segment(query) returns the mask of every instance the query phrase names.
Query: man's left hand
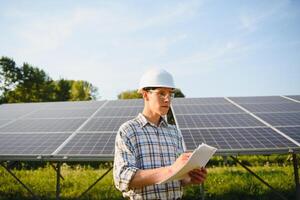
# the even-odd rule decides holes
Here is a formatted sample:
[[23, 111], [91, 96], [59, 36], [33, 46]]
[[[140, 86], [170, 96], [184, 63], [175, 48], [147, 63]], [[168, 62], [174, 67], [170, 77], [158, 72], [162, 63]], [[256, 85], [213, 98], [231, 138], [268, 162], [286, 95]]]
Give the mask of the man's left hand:
[[188, 173], [189, 174], [189, 178], [184, 181], [185, 182], [184, 185], [196, 184], [200, 184], [204, 182], [206, 180], [207, 174], [207, 170], [204, 168], [198, 168], [193, 170]]

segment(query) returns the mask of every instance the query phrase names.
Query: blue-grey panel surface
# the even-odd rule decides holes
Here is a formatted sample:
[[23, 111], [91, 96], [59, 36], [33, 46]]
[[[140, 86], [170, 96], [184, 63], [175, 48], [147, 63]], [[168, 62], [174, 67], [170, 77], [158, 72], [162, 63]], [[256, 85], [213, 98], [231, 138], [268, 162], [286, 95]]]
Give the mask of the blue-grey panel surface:
[[50, 154], [60, 146], [71, 134], [72, 133], [57, 133], [33, 134], [16, 133], [12, 134], [0, 134], [0, 155], [39, 155]]
[[224, 98], [222, 97], [209, 97], [207, 98], [174, 98], [173, 100], [173, 104], [176, 105], [208, 105], [225, 104], [229, 104], [231, 103]]
[[58, 153], [58, 154], [69, 155], [90, 155], [105, 154], [112, 155], [114, 151], [114, 143], [116, 135], [116, 133], [114, 132], [94, 133], [90, 133], [86, 132], [88, 133], [82, 133], [78, 134], [69, 141]]
[[300, 143], [300, 126], [296, 126], [298, 127], [280, 127], [276, 128], [278, 129], [285, 134], [293, 139], [299, 143]]
[[177, 123], [181, 129], [184, 128], [206, 128], [211, 127], [215, 128], [222, 127], [250, 127], [265, 126], [261, 122], [251, 116], [247, 114], [224, 114], [220, 115], [176, 115]]
[[186, 129], [182, 130], [183, 137], [185, 138], [186, 145], [189, 150], [193, 150], [197, 146], [203, 142], [212, 146], [216, 147], [221, 150], [250, 150], [248, 151], [259, 149], [276, 149], [293, 147], [297, 147], [297, 145], [288, 140], [270, 128], [234, 128], [230, 129]]
[[300, 103], [290, 102], [292, 103], [288, 103], [266, 104], [241, 104], [241, 106], [245, 108], [249, 111], [253, 113], [262, 113], [281, 112], [300, 112]]
[[96, 113], [95, 117], [132, 117], [132, 118], [137, 116], [138, 114], [139, 113], [143, 111], [143, 107], [132, 107], [134, 106], [128, 107], [110, 107], [106, 106], [104, 107]]
[[298, 101], [300, 101], [300, 95], [288, 95], [290, 96], [286, 96], [288, 97]]
[[299, 126], [300, 124], [300, 112], [296, 112], [298, 113], [257, 113], [256, 115], [265, 121], [273, 126]]
[[130, 106], [137, 107], [135, 106], [139, 107], [143, 106], [143, 100], [141, 99], [130, 99], [126, 100], [116, 100], [110, 101], [105, 105], [108, 107], [115, 107], [113, 106], [120, 107], [128, 107], [126, 106], [132, 107]]
[[0, 133], [19, 132], [19, 133], [42, 132], [72, 132], [79, 128], [81, 124], [85, 121], [86, 121], [86, 118], [82, 118], [76, 119], [77, 118], [73, 119], [22, 119], [14, 121], [14, 122], [0, 128]]
[[228, 104], [215, 104], [217, 105], [209, 104], [205, 105], [201, 104], [195, 105], [187, 104], [189, 105], [178, 104], [180, 105], [174, 104], [172, 107], [176, 115], [187, 114], [185, 115], [192, 114], [214, 114], [233, 113], [245, 113], [243, 110], [234, 105]]
[[255, 96], [251, 97], [230, 97], [228, 98], [232, 100], [236, 103], [241, 104], [250, 104], [252, 103], [259, 104], [268, 103], [266, 104], [275, 103], [290, 103], [291, 101], [285, 98], [278, 96]]
[[81, 132], [100, 131], [117, 131], [122, 124], [127, 121], [133, 118], [134, 117], [96, 117], [98, 118], [93, 118], [80, 130]]

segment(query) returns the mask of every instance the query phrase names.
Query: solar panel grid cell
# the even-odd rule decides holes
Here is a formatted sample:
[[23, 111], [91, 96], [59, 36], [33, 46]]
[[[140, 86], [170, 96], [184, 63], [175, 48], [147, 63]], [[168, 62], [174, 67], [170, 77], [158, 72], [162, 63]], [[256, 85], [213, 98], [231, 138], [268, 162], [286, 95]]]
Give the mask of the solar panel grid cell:
[[226, 104], [230, 104], [227, 100], [222, 97], [214, 97], [210, 98], [176, 98], [173, 100], [173, 104], [180, 105], [209, 105]]
[[103, 108], [98, 112], [97, 113], [95, 117], [119, 117], [123, 116], [130, 117], [135, 117], [140, 112], [142, 112], [143, 108], [144, 107], [107, 107], [107, 106]]
[[[84, 133], [78, 134], [65, 146], [62, 149], [58, 154], [67, 155], [81, 155], [83, 154], [88, 155], [107, 154], [111, 155], [113, 151], [114, 146], [110, 143], [108, 144], [109, 139], [115, 137], [115, 133], [106, 132], [108, 133]], [[104, 152], [110, 152], [108, 153], [102, 153]]]
[[176, 115], [185, 114], [213, 114], [232, 113], [245, 113], [244, 111], [233, 105], [227, 104], [208, 105], [200, 105], [202, 104], [196, 105], [182, 105], [184, 104], [178, 105], [177, 104], [173, 106], [173, 109], [176, 114]]
[[32, 110], [27, 109], [29, 110], [12, 109], [14, 110], [6, 109], [1, 109], [0, 107], [0, 120], [4, 119], [8, 119], [13, 120], [17, 118], [19, 118], [29, 113], [30, 112], [32, 112]]
[[[253, 150], [262, 148], [263, 149], [271, 149], [293, 147], [297, 147], [295, 144], [280, 135], [273, 130], [269, 128], [236, 128], [232, 129], [186, 129], [181, 131], [186, 135], [191, 134], [197, 146], [203, 142], [216, 147], [219, 149], [227, 149], [231, 150], [238, 149], [251, 149]], [[188, 150], [193, 150], [192, 148]]]
[[300, 125], [300, 112], [296, 112], [298, 113], [257, 113], [256, 115], [273, 126], [295, 126]]
[[45, 118], [83, 118], [87, 118], [93, 114], [96, 110], [97, 109], [42, 109], [44, 110], [39, 110], [31, 114], [26, 116], [25, 119], [32, 118], [36, 118], [40, 119]]
[[14, 122], [0, 128], [0, 132], [6, 132], [4, 133], [15, 132], [63, 132], [67, 132], [74, 131], [87, 119], [83, 118], [79, 118], [81, 119], [23, 119], [17, 120]]
[[287, 135], [298, 142], [299, 144], [300, 142], [300, 126], [296, 127], [278, 127], [279, 130], [283, 132], [283, 133]]
[[54, 133], [40, 134], [31, 134], [17, 133], [15, 134], [0, 134], [0, 154], [5, 155], [10, 155], [8, 154], [17, 155], [34, 155], [51, 154], [58, 146], [64, 142], [67, 137], [71, 135], [71, 133], [58, 133], [52, 134]]
[[275, 103], [266, 104], [268, 103], [262, 104], [241, 104], [241, 106], [245, 108], [249, 111], [253, 113], [260, 113], [279, 112], [300, 112], [300, 103], [292, 102], [288, 103], [281, 103], [273, 104]]
[[258, 96], [254, 97], [230, 97], [228, 98], [239, 104], [249, 104], [253, 103], [256, 104], [260, 104], [267, 103], [265, 104], [276, 103], [290, 103], [291, 101], [285, 98], [278, 96]]
[[212, 127], [210, 128], [225, 127], [249, 127], [264, 126], [264, 124], [263, 124], [251, 116], [247, 114], [225, 114], [221, 115], [180, 115], [176, 116], [177, 120], [177, 122], [180, 128], [205, 128]]
[[288, 97], [298, 101], [300, 101], [300, 95], [288, 95], [290, 96], [286, 96]]
[[128, 100], [116, 100], [110, 101], [105, 105], [108, 107], [126, 107], [126, 106], [130, 107], [134, 107], [139, 106], [137, 107], [143, 106], [143, 100], [141, 99], [132, 99]]
[[131, 117], [109, 117], [98, 117], [96, 118], [92, 118], [80, 131], [84, 132], [85, 131], [117, 131], [121, 125], [122, 124], [128, 120], [133, 118]]

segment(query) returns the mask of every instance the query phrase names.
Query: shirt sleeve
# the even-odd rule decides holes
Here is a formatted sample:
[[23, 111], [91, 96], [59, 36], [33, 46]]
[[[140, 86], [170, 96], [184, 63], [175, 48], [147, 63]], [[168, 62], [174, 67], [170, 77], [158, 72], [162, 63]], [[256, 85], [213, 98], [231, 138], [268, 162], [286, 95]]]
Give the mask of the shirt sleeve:
[[129, 191], [129, 184], [131, 180], [137, 171], [138, 169], [136, 166], [136, 159], [134, 153], [133, 146], [129, 139], [121, 128], [120, 129], [117, 134], [115, 142], [115, 147], [114, 166], [113, 171], [114, 181], [116, 188], [122, 192], [126, 192]]

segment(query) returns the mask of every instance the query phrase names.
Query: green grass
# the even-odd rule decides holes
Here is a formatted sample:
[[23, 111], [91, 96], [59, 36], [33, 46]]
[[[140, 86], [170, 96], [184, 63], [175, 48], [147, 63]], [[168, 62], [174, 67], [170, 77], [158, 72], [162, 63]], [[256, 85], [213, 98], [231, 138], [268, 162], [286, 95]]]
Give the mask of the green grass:
[[[214, 199], [230, 200], [245, 199], [255, 199], [259, 200], [270, 199], [275, 200], [279, 198], [253, 176], [241, 167], [231, 166], [233, 167], [212, 167], [208, 168], [208, 177], [205, 183], [205, 199], [211, 200]], [[65, 164], [62, 167], [62, 174], [65, 180], [61, 180], [61, 190], [62, 188], [61, 198], [70, 200], [75, 199], [108, 169], [95, 169], [88, 166], [84, 167], [79, 165], [71, 167]], [[56, 173], [50, 165], [46, 165], [45, 167], [37, 168], [33, 170], [28, 169], [16, 170], [12, 171], [42, 199], [55, 199]], [[295, 199], [295, 191], [293, 171], [292, 166], [283, 166], [274, 165], [270, 166], [264, 166], [250, 167], [255, 172], [287, 198], [290, 199]], [[14, 179], [4, 168], [0, 167], [0, 200], [17, 199], [32, 199], [31, 195], [18, 183]], [[112, 178], [112, 171], [81, 199], [93, 199], [97, 200], [104, 199], [122, 199], [121, 193], [114, 188]], [[200, 199], [200, 193], [199, 186], [193, 186], [185, 188], [184, 199]]]
[[[217, 167], [208, 169], [208, 177], [205, 183], [205, 199], [227, 200], [250, 199], [257, 199], [261, 200], [266, 199], [270, 199], [275, 200], [280, 198], [273, 193], [271, 191], [268, 187], [264, 185], [252, 175], [245, 170], [241, 167]], [[253, 171], [262, 178], [274, 188], [280, 192], [284, 196], [289, 199], [295, 199], [295, 188], [293, 170], [291, 166], [260, 166], [258, 167], [251, 167], [252, 172]], [[199, 186], [195, 187], [190, 187], [185, 190], [185, 199], [195, 199], [195, 197], [200, 196]]]

